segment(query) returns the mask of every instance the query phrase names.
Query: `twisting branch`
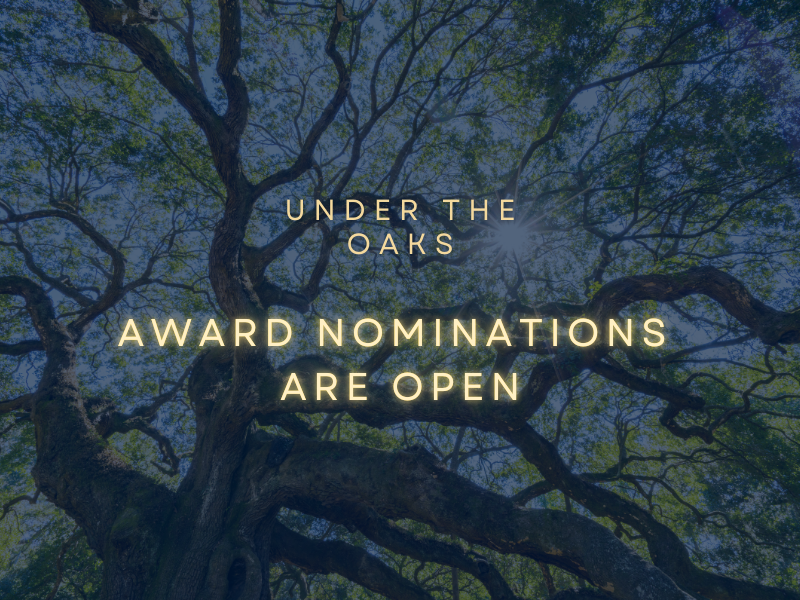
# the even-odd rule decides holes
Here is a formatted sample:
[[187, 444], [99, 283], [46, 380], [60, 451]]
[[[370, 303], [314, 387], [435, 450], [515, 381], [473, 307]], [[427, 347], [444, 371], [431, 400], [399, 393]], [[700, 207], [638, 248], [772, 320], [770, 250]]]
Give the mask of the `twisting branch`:
[[[298, 437], [283, 460], [272, 469], [262, 470], [262, 480], [253, 493], [261, 497], [286, 498], [280, 503], [302, 510], [309, 502], [328, 503], [333, 499], [345, 497], [369, 507], [385, 517], [394, 519], [407, 518], [429, 525], [437, 532], [456, 535], [468, 542], [482, 545], [504, 553], [514, 553], [548, 562], [589, 581], [620, 599], [651, 597], [666, 600], [687, 600], [687, 596], [665, 575], [644, 561], [603, 526], [574, 513], [516, 508], [510, 499], [488, 492], [436, 463], [434, 457], [424, 451], [385, 452], [342, 443], [322, 442]], [[252, 454], [252, 465], [265, 465], [275, 440], [273, 437]], [[251, 504], [251, 510], [258, 510], [256, 502]]]
[[[693, 409], [701, 409], [704, 401], [699, 396], [642, 379], [608, 363], [598, 363], [612, 350], [603, 341], [607, 319], [634, 303], [647, 300], [670, 301], [701, 294], [709, 296], [766, 343], [800, 343], [800, 312], [788, 313], [771, 308], [751, 295], [744, 285], [730, 275], [710, 267], [701, 267], [670, 275], [648, 275], [627, 277], [615, 280], [603, 286], [585, 306], [583, 314], [599, 323], [601, 343], [587, 349], [549, 349], [550, 360], [537, 362], [517, 402], [498, 404], [484, 394], [483, 401], [465, 404], [456, 392], [448, 392], [434, 402], [430, 392], [424, 391], [416, 403], [398, 403], [387, 386], [367, 384], [371, 402], [361, 405], [349, 405], [325, 398], [313, 403], [290, 400], [278, 404], [271, 400], [259, 406], [259, 413], [298, 411], [310, 413], [347, 411], [357, 421], [380, 427], [409, 420], [427, 421], [456, 426], [466, 425], [485, 430], [493, 428], [498, 423], [511, 430], [520, 427], [541, 405], [554, 385], [588, 367], [596, 368], [599, 373], [634, 389], [664, 398], [678, 406]], [[282, 372], [296, 372], [307, 390], [313, 390], [312, 397], [316, 397], [316, 380], [309, 375], [324, 370], [341, 375], [340, 382], [346, 379], [345, 370], [320, 357], [307, 356], [296, 359], [281, 368]], [[455, 308], [406, 310], [403, 317], [410, 319], [416, 317], [432, 318], [439, 315], [456, 316], [464, 310], [464, 306]], [[373, 371], [386, 361], [394, 350], [394, 346], [383, 346], [364, 367]], [[480, 314], [477, 318], [486, 321], [490, 318], [477, 307]], [[336, 390], [338, 397], [345, 397], [342, 386]], [[519, 345], [511, 350], [524, 349]], [[556, 312], [562, 307], [552, 306]]]
[[635, 503], [599, 486], [593, 484], [573, 473], [560, 457], [556, 448], [528, 425], [516, 430], [498, 432], [520, 449], [524, 457], [539, 470], [546, 480], [572, 499], [580, 503], [598, 516], [606, 517], [634, 528], [645, 537], [653, 563], [683, 588], [716, 600], [799, 600], [800, 596], [794, 592], [750, 582], [737, 580], [705, 571], [694, 565], [685, 546], [673, 531], [658, 521], [653, 514]]
[[160, 408], [165, 404], [175, 399], [183, 389], [188, 378], [203, 358], [201, 354], [189, 365], [170, 389], [128, 413], [122, 413], [117, 411], [113, 402], [102, 398], [89, 398], [85, 403], [87, 414], [92, 419], [97, 431], [103, 438], [107, 438], [116, 433], [124, 433], [137, 430], [156, 441], [162, 454], [163, 461], [170, 465], [171, 470], [165, 470], [156, 462], [151, 463], [163, 473], [173, 476], [178, 474], [180, 458], [174, 451], [171, 441], [152, 424]]
[[57, 319], [50, 299], [41, 287], [28, 278], [17, 276], [5, 276], [0, 278], [0, 294], [21, 296], [25, 299], [26, 309], [39, 336], [45, 351], [50, 355], [62, 348], [67, 344], [71, 346], [73, 342], [70, 335]]
[[395, 600], [433, 600], [433, 596], [422, 588], [404, 578], [391, 568], [365, 550], [340, 541], [320, 541], [307, 538], [276, 522], [273, 526], [270, 549], [272, 562], [287, 561], [308, 572], [325, 574], [336, 573], [374, 592]]
[[214, 154], [217, 159], [222, 155], [221, 138], [225, 127], [222, 119], [205, 96], [182, 71], [172, 58], [164, 44], [146, 25], [158, 20], [159, 15], [157, 9], [155, 15], [145, 15], [124, 5], [116, 5], [106, 0], [79, 0], [86, 13], [92, 30], [112, 36], [130, 49], [159, 82], [187, 111], [191, 117], [204, 131]]
[[600, 319], [607, 319], [634, 302], [653, 300], [660, 302], [672, 302], [693, 295], [706, 295], [720, 305], [725, 311], [754, 332], [759, 339], [767, 345], [800, 343], [800, 312], [785, 312], [771, 308], [753, 296], [741, 282], [731, 275], [712, 267], [696, 267], [683, 272], [666, 275], [646, 275], [621, 278], [603, 286], [587, 305], [587, 312]]
[[38, 488], [33, 495], [27, 495], [27, 494], [18, 496], [4, 503], [2, 507], [2, 513], [0, 513], [0, 521], [2, 521], [15, 505], [25, 501], [32, 505], [36, 504], [40, 493]]
[[693, 393], [673, 388], [653, 380], [646, 380], [631, 373], [622, 368], [601, 360], [592, 365], [592, 371], [605, 378], [635, 391], [660, 398], [669, 402], [680, 409], [701, 410], [705, 403], [701, 397]]
[[[93, 302], [78, 291], [60, 284], [55, 287], [78, 302], [83, 308], [81, 315], [70, 327], [71, 331], [78, 337], [82, 335], [95, 318], [107, 310], [119, 301], [124, 292], [123, 287], [125, 272], [125, 260], [121, 251], [99, 232], [84, 218], [75, 212], [60, 210], [40, 210], [22, 214], [17, 214], [8, 206], [4, 203], [3, 208], [8, 214], [7, 218], [0, 223], [22, 223], [34, 220], [49, 218], [56, 218], [66, 220], [74, 225], [111, 259], [112, 269], [108, 284], [103, 294], [98, 300]], [[38, 276], [44, 280], [52, 283], [53, 278], [47, 277], [40, 269], [34, 269]], [[20, 243], [19, 247], [30, 264], [32, 258]]]
[[238, 142], [247, 124], [249, 101], [247, 87], [243, 78], [236, 68], [241, 57], [242, 34], [241, 17], [241, 8], [239, 0], [220, 0], [219, 4], [220, 34], [219, 52], [216, 69], [225, 89], [227, 100], [227, 108], [223, 118], [228, 132], [232, 139]]
[[338, 83], [334, 94], [310, 130], [303, 143], [300, 152], [291, 166], [270, 175], [261, 180], [253, 189], [253, 196], [254, 200], [278, 186], [296, 179], [311, 167], [313, 153], [322, 136], [333, 121], [338, 111], [347, 98], [351, 83], [350, 73], [341, 55], [336, 47], [336, 43], [343, 23], [334, 16], [327, 41], [325, 45], [325, 52], [332, 61], [337, 71]]
[[357, 504], [340, 504], [332, 506], [314, 504], [305, 507], [305, 511], [333, 522], [357, 529], [373, 542], [395, 553], [405, 555], [422, 562], [432, 562], [453, 567], [471, 575], [482, 583], [493, 600], [518, 600], [517, 596], [496, 568], [483, 557], [473, 552], [466, 552], [460, 546], [414, 535], [379, 515], [373, 509]]

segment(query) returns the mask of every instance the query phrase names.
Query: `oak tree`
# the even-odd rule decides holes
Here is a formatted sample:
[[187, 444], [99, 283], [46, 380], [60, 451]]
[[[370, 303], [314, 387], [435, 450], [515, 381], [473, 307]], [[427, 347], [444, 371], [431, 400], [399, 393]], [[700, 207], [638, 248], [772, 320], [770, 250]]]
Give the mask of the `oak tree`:
[[[798, 5], [788, 2], [510, 0], [182, 1], [7, 0], [0, 21], [1, 118], [0, 231], [2, 540], [3, 597], [248, 600], [293, 597], [482, 598], [786, 600], [800, 598], [798, 440], [798, 149]], [[506, 324], [513, 343], [470, 346], [395, 344], [318, 346], [319, 318], [351, 326], [364, 315], [383, 323], [423, 321], [429, 337], [434, 320], [476, 319], [486, 339], [496, 318]], [[409, 403], [396, 398], [390, 382], [401, 371], [518, 375], [517, 400], [495, 400], [488, 383], [480, 401], [467, 401], [458, 387], [434, 400], [429, 389]], [[146, 345], [117, 343], [130, 318], [140, 323], [216, 319], [227, 343], [198, 345], [202, 330], [190, 329], [186, 343], [159, 346], [145, 326]], [[368, 401], [349, 401], [342, 383], [333, 398], [280, 398], [291, 372], [312, 392], [319, 372], [366, 372]], [[292, 323], [293, 343], [281, 347], [234, 345], [230, 325], [239, 317], [263, 324], [272, 316]], [[666, 345], [608, 345], [603, 322], [664, 318]], [[523, 319], [557, 320], [563, 332], [579, 317], [601, 323], [601, 343], [587, 347], [552, 343], [548, 327], [537, 329], [531, 345]], [[378, 252], [388, 233], [399, 241], [424, 235], [423, 252]], [[369, 251], [355, 256], [347, 246], [354, 232], [371, 240]], [[286, 198], [306, 200], [302, 218], [287, 219]], [[345, 220], [348, 198], [367, 207], [363, 220]], [[315, 200], [333, 203], [335, 218], [316, 220]], [[447, 232], [453, 251], [445, 256], [432, 248], [438, 234]], [[514, 222], [499, 219], [503, 199], [514, 199]], [[415, 218], [401, 219], [400, 201], [416, 203]], [[390, 200], [389, 221], [375, 218], [380, 199]], [[470, 200], [489, 210], [472, 220]]]

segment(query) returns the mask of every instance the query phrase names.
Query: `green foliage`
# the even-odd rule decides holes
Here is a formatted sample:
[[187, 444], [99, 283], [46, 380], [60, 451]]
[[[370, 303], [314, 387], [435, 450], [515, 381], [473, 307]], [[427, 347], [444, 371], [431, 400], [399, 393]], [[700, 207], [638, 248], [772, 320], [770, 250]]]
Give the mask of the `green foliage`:
[[[515, 197], [519, 230], [490, 225], [467, 240], [453, 242], [457, 266], [436, 262], [414, 269], [404, 252], [406, 232], [369, 219], [341, 230], [318, 296], [305, 314], [274, 306], [269, 314], [290, 320], [296, 333], [291, 345], [269, 355], [277, 366], [305, 353], [318, 353], [316, 319], [344, 319], [346, 332], [365, 314], [388, 324], [408, 307], [455, 306], [474, 301], [488, 314], [499, 315], [509, 300], [533, 307], [556, 301], [584, 304], [612, 279], [712, 265], [734, 275], [765, 303], [789, 311], [799, 306], [797, 139], [798, 6], [789, 2], [742, 2], [736, 10], [762, 36], [749, 48], [742, 28], [724, 29], [715, 2], [538, 0], [486, 5], [456, 1], [465, 10], [418, 48], [419, 36], [437, 26], [442, 4], [379, 1], [363, 22], [345, 22], [338, 45], [353, 73], [349, 99], [319, 143], [312, 170], [259, 200], [247, 230], [248, 247], [264, 246], [286, 229], [286, 198], [345, 198], [361, 190], [388, 197], [424, 196], [431, 210], [416, 223], [430, 259], [447, 213], [440, 198], [461, 198], [455, 225], [467, 231], [469, 199]], [[201, 131], [131, 53], [107, 37], [92, 35], [82, 10], [59, 2], [15, 0], [0, 18], [0, 200], [19, 214], [48, 208], [79, 213], [123, 253], [130, 292], [97, 320], [80, 344], [79, 382], [86, 399], [112, 398], [121, 410], [131, 410], [175, 384], [196, 357], [201, 332], [194, 328], [185, 347], [159, 348], [145, 329], [146, 348], [115, 346], [127, 318], [226, 323], [208, 281], [208, 252], [226, 197]], [[676, 437], [658, 422], [666, 403], [586, 372], [558, 384], [530, 423], [554, 444], [572, 469], [648, 509], [681, 536], [698, 565], [732, 576], [799, 590], [800, 466], [797, 348], [767, 347], [754, 337], [675, 359], [662, 369], [637, 369], [634, 362], [749, 333], [715, 303], [697, 295], [666, 306], [644, 301], [626, 309], [623, 319], [668, 314], [668, 344], [654, 351], [637, 339], [632, 352], [614, 351], [615, 362], [645, 378], [700, 394], [707, 407], [678, 417], [681, 427], [717, 425], [714, 444]], [[243, 3], [242, 73], [250, 92], [250, 122], [242, 146], [243, 169], [253, 181], [290, 165], [338, 82], [324, 48], [331, 11], [253, 0]], [[102, 566], [82, 538], [71, 540], [75, 524], [39, 497], [37, 504], [16, 503], [0, 525], [0, 597], [45, 598], [56, 581], [56, 561], [62, 555], [63, 580], [55, 598], [99, 598]], [[338, 414], [307, 417], [325, 438], [388, 450], [421, 445], [461, 475], [490, 490], [512, 496], [543, 477], [501, 438], [487, 433], [413, 421], [379, 431]], [[111, 260], [70, 223], [55, 219], [5, 226], [0, 235], [1, 270], [43, 282], [63, 319], [98, 298], [107, 283]], [[179, 394], [160, 409], [155, 424], [183, 459], [179, 473], [171, 473], [156, 442], [139, 431], [111, 436], [110, 442], [128, 463], [174, 489], [185, 475], [196, 437], [193, 407], [181, 383]], [[286, 510], [281, 521], [309, 537], [345, 540], [376, 554], [407, 578], [443, 598], [454, 595], [451, 569], [420, 563], [373, 545], [362, 534]], [[0, 505], [34, 492], [35, 435], [26, 414], [17, 410], [0, 420]], [[441, 348], [403, 346], [372, 377], [384, 384], [400, 371], [490, 372], [496, 355], [490, 347]], [[337, 576], [309, 575], [283, 564], [271, 566], [275, 598], [367, 598], [375, 595]], [[215, 2], [194, 6], [197, 74], [213, 107], [224, 113], [226, 98], [215, 69], [219, 30]], [[313, 226], [266, 269], [267, 280], [284, 290], [300, 290], [312, 277], [326, 230]], [[528, 559], [468, 547], [493, 562], [520, 597], [545, 597], [547, 590], [539, 565]], [[0, 359], [0, 400], [35, 390], [44, 363], [40, 352]], [[169, 0], [158, 7], [168, 17], [149, 26], [189, 72], [189, 51], [174, 23], [188, 26], [187, 5]], [[8, 342], [36, 338], [18, 300], [0, 294], [0, 338]], [[364, 231], [378, 248], [389, 231], [401, 254], [351, 256], [346, 235]], [[325, 353], [345, 368], [356, 370], [372, 353], [351, 343]], [[346, 178], [354, 134], [379, 108], [386, 108], [363, 141], [356, 169]], [[591, 513], [554, 490], [533, 499], [527, 506]], [[597, 519], [646, 557], [643, 539], [608, 519]], [[457, 575], [462, 598], [484, 598], [486, 590], [464, 573]], [[528, 353], [513, 364], [521, 383], [545, 354]], [[373, 72], [377, 56], [412, 17], [420, 19], [413, 35], [400, 35]], [[403, 522], [414, 533], [462, 544], [417, 523]], [[558, 590], [580, 584], [570, 574], [554, 572]], [[502, 244], [509, 235], [521, 238], [513, 248]], [[351, 17], [366, 6], [346, 5]]]

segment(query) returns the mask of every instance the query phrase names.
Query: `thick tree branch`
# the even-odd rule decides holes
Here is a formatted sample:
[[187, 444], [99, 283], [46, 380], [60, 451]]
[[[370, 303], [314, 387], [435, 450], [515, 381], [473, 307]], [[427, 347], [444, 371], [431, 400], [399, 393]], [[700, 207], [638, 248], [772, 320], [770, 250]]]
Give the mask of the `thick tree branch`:
[[10, 400], [0, 401], [0, 414], [7, 414], [7, 413], [19, 410], [23, 410], [30, 411], [33, 398], [33, 394], [24, 394]]
[[41, 287], [29, 279], [18, 276], [5, 276], [0, 278], [0, 294], [4, 294], [20, 296], [25, 299], [26, 309], [31, 319], [32, 323], [40, 338], [44, 350], [50, 355], [54, 354], [65, 346], [73, 347], [73, 342], [70, 335], [57, 319], [50, 299]]
[[236, 67], [241, 57], [242, 32], [241, 19], [241, 8], [238, 0], [219, 0], [220, 34], [219, 52], [216, 70], [225, 89], [228, 103], [223, 119], [232, 138], [238, 142], [247, 124], [248, 115], [249, 99], [246, 83]]
[[167, 91], [185, 108], [191, 117], [203, 130], [214, 148], [220, 151], [218, 140], [224, 129], [223, 122], [203, 93], [181, 71], [162, 42], [146, 25], [158, 18], [158, 14], [150, 16], [124, 6], [115, 5], [107, 0], [79, 0], [86, 12], [93, 31], [110, 35], [129, 48]]
[[693, 410], [701, 410], [705, 403], [702, 397], [695, 394], [672, 388], [657, 381], [644, 379], [633, 374], [620, 367], [611, 364], [600, 359], [592, 365], [591, 370], [604, 378], [624, 386], [634, 391], [661, 398], [682, 409]]
[[731, 275], [712, 267], [696, 267], [682, 272], [665, 275], [646, 275], [621, 278], [604, 285], [587, 305], [587, 313], [601, 320], [608, 319], [632, 303], [650, 300], [661, 302], [672, 302], [693, 295], [706, 295], [720, 305], [725, 311], [754, 332], [767, 345], [800, 343], [800, 312], [787, 313], [770, 307], [754, 297], [741, 282]]
[[[686, 596], [661, 572], [645, 562], [604, 527], [574, 513], [517, 508], [509, 499], [484, 490], [437, 464], [431, 455], [424, 452], [384, 452], [342, 443], [319, 442], [299, 437], [279, 466], [279, 474], [275, 477], [270, 469], [261, 468], [261, 483], [255, 494], [284, 499], [281, 503], [291, 507], [293, 500], [332, 504], [343, 498], [369, 506], [387, 518], [408, 518], [427, 524], [440, 533], [456, 535], [468, 542], [482, 545], [503, 553], [516, 553], [550, 563], [586, 579], [620, 599], [687, 600]], [[273, 440], [249, 458], [250, 465], [265, 465]]]
[[13, 356], [19, 356], [27, 354], [31, 352], [40, 351], [44, 350], [42, 343], [38, 340], [25, 340], [15, 343], [10, 343], [0, 342], [0, 355]]
[[357, 529], [373, 542], [393, 552], [407, 556], [422, 562], [432, 562], [453, 567], [471, 575], [482, 583], [493, 600], [517, 600], [517, 596], [496, 568], [484, 558], [473, 552], [466, 552], [459, 546], [412, 534], [379, 515], [375, 510], [358, 504], [340, 505], [333, 506], [315, 505], [311, 508], [307, 506], [306, 510], [316, 516]]
[[273, 527], [270, 550], [270, 558], [272, 562], [287, 561], [299, 567], [307, 572], [324, 574], [335, 573], [387, 598], [395, 600], [434, 600], [431, 594], [401, 576], [397, 572], [363, 549], [355, 547], [340, 541], [320, 541], [307, 538], [276, 522]]
[[794, 592], [734, 579], [704, 571], [693, 564], [685, 546], [673, 531], [656, 520], [655, 516], [629, 499], [625, 499], [610, 491], [595, 485], [572, 473], [560, 457], [556, 448], [528, 425], [520, 429], [508, 432], [497, 431], [521, 450], [524, 457], [535, 466], [546, 479], [570, 498], [580, 503], [598, 516], [605, 517], [632, 527], [646, 538], [653, 563], [681, 587], [714, 600], [799, 600], [800, 596]]

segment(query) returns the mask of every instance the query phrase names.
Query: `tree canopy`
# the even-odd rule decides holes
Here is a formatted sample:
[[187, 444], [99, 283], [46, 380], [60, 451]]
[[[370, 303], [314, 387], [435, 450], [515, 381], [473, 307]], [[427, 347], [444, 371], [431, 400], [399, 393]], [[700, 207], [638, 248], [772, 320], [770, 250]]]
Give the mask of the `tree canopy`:
[[[193, 2], [6, 0], [0, 19], [0, 467], [0, 597], [19, 599], [267, 600], [271, 598], [522, 599], [800, 600], [800, 269], [799, 6], [792, 2], [509, 0], [218, 0], [218, 4]], [[428, 339], [436, 320], [477, 319], [482, 342], [474, 346], [399, 344], [318, 346], [318, 320], [343, 321], [346, 332], [365, 315], [384, 324], [422, 322]], [[237, 318], [287, 320], [295, 332], [290, 346], [235, 346], [232, 325]], [[453, 373], [457, 386], [434, 400], [429, 387], [414, 401], [398, 400], [391, 382], [402, 371]], [[127, 320], [164, 323], [194, 321], [185, 344], [159, 346], [150, 327], [140, 329], [149, 343], [117, 345]], [[652, 348], [636, 330], [632, 346], [607, 344], [606, 323], [662, 318], [666, 344]], [[335, 399], [280, 399], [291, 372], [311, 391], [321, 371], [342, 374]], [[598, 322], [601, 343], [586, 347], [552, 343], [552, 319], [564, 333], [581, 317]], [[344, 385], [348, 371], [366, 373], [368, 402], [349, 401]], [[490, 376], [518, 376], [517, 400], [493, 399]], [[198, 346], [205, 320], [219, 322], [227, 343]], [[464, 372], [483, 374], [480, 401], [464, 401]], [[507, 325], [512, 344], [484, 344], [497, 318]], [[364, 219], [345, 219], [348, 198], [366, 206]], [[315, 200], [334, 205], [334, 220], [316, 220]], [[348, 245], [356, 232], [371, 244], [357, 256]], [[514, 221], [500, 220], [503, 199], [514, 199]], [[401, 200], [414, 200], [417, 218], [402, 219]], [[523, 319], [543, 319], [531, 344]], [[488, 208], [487, 219], [470, 217], [470, 201]], [[376, 218], [381, 199], [390, 200], [389, 221]], [[453, 249], [446, 255], [434, 250], [442, 232]], [[378, 251], [389, 233], [398, 252]]]

